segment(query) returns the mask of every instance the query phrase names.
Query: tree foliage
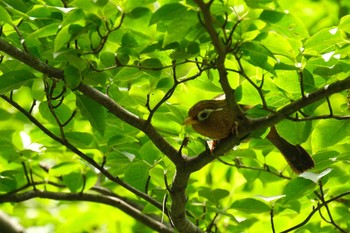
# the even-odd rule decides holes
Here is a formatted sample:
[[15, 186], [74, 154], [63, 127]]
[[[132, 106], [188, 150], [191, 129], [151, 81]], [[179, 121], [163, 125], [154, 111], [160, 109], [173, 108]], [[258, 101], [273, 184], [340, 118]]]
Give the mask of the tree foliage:
[[[23, 228], [34, 231], [40, 229], [45, 232], [150, 232], [154, 230], [161, 232], [259, 232], [292, 232], [349, 232], [350, 124], [350, 83], [349, 40], [350, 28], [349, 3], [345, 0], [336, 1], [326, 0], [307, 1], [271, 0], [190, 0], [186, 1], [164, 0], [123, 1], [117, 0], [54, 0], [38, 1], [4, 0], [0, 3], [0, 53], [1, 57], [0, 70], [0, 205], [3, 212], [18, 219]], [[224, 92], [229, 104], [241, 114], [238, 103], [252, 106], [239, 123], [235, 134], [220, 142], [213, 151], [209, 149], [204, 138], [182, 124], [190, 107], [200, 100], [212, 98]], [[276, 125], [278, 133], [291, 143], [301, 145], [313, 156], [316, 164], [314, 169], [299, 176], [290, 170], [277, 149], [265, 139], [268, 126]], [[10, 220], [0, 220], [0, 227], [11, 226]]]

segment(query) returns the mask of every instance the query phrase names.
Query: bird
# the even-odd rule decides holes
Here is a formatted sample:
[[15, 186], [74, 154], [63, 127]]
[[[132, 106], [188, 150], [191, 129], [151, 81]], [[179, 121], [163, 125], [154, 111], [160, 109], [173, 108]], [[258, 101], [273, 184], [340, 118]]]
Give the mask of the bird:
[[[193, 105], [188, 112], [188, 116], [185, 120], [183, 125], [191, 125], [194, 130], [204, 136], [216, 140], [225, 139], [235, 132], [237, 125], [237, 121], [233, 112], [229, 107], [225, 99], [213, 99], [209, 100], [202, 100]], [[295, 173], [300, 174], [314, 167], [315, 165], [314, 161], [308, 152], [300, 145], [293, 145], [279, 135], [275, 126], [271, 126], [268, 134], [266, 138], [280, 151], [289, 165]], [[247, 110], [249, 107], [241, 105], [242, 109]]]

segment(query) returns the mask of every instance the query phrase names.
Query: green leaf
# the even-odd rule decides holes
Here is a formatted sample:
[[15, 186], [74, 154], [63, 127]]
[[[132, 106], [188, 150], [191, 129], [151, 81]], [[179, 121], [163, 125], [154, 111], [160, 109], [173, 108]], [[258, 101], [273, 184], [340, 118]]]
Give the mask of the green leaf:
[[[20, 156], [17, 148], [11, 143], [13, 142], [4, 139], [0, 139], [0, 157], [4, 158], [6, 161], [11, 162], [19, 162], [20, 160]], [[0, 133], [5, 133], [4, 131], [0, 131]], [[10, 133], [5, 135], [9, 135], [10, 137]], [[6, 133], [8, 133], [7, 131]]]
[[337, 61], [336, 64], [329, 64], [328, 62], [327, 66], [322, 64], [323, 63], [314, 64], [316, 65], [313, 73], [324, 77], [329, 77], [342, 73], [347, 73], [350, 69], [350, 64], [349, 64], [346, 62]]
[[166, 189], [165, 184], [164, 178], [165, 179], [164, 169], [162, 168], [158, 165], [150, 170], [149, 173], [152, 182], [157, 184], [161, 187]]
[[265, 10], [260, 14], [260, 19], [269, 24], [273, 30], [282, 35], [291, 38], [305, 38], [309, 37], [309, 34], [307, 29], [302, 21], [294, 17], [290, 14], [287, 13], [270, 10]]
[[[269, 32], [261, 34], [258, 38], [265, 47], [274, 54], [278, 54], [283, 55], [287, 57], [294, 58], [299, 54], [299, 50], [302, 46], [301, 42], [297, 40], [291, 41], [289, 41], [293, 39], [289, 39], [282, 35], [274, 31], [269, 31]], [[292, 44], [293, 42], [298, 45], [297, 47]]]
[[57, 177], [61, 176], [66, 175], [73, 172], [79, 171], [81, 170], [81, 166], [79, 163], [71, 162], [65, 162], [61, 163], [52, 167], [49, 171], [49, 173], [51, 176], [55, 176]]
[[[27, 5], [21, 0], [4, 0], [8, 5], [19, 11], [26, 12], [28, 9], [28, 5]], [[12, 9], [10, 7], [8, 8]]]
[[249, 7], [254, 8], [270, 8], [271, 6], [274, 2], [273, 0], [245, 0], [245, 2]]
[[62, 49], [67, 47], [67, 45], [71, 38], [71, 35], [69, 31], [69, 25], [66, 25], [61, 28], [57, 34], [54, 41], [54, 51], [56, 52]]
[[4, 121], [9, 120], [12, 116], [12, 114], [4, 109], [0, 109], [0, 121]]
[[337, 49], [337, 44], [345, 42], [343, 38], [342, 37], [341, 32], [336, 28], [331, 28], [333, 29], [325, 28], [327, 29], [323, 29], [316, 33], [305, 42], [304, 47], [305, 49], [303, 54], [318, 55], [321, 53], [325, 53], [333, 51]]
[[114, 175], [120, 175], [125, 174], [125, 172], [129, 166], [130, 166], [132, 161], [135, 159], [135, 155], [132, 154], [127, 152], [121, 151], [112, 151], [105, 156], [107, 156], [106, 161], [106, 166], [109, 167], [108, 171], [112, 173]]
[[96, 130], [102, 135], [104, 135], [105, 127], [105, 113], [103, 107], [95, 101], [85, 96], [81, 95], [77, 95], [76, 103], [78, 108], [80, 109], [82, 115], [88, 119], [92, 127]]
[[105, 67], [110, 67], [116, 64], [116, 58], [114, 53], [110, 52], [104, 52], [100, 53], [100, 59], [102, 63]]
[[42, 101], [43, 100], [45, 96], [45, 92], [44, 89], [45, 89], [43, 80], [41, 79], [35, 79], [32, 84], [31, 89], [32, 96], [34, 99]]
[[94, 137], [92, 134], [84, 132], [68, 132], [64, 134], [67, 140], [75, 145], [79, 148], [89, 148], [94, 139]]
[[157, 0], [141, 0], [143, 1], [137, 0], [129, 0], [124, 3], [125, 5], [125, 9], [127, 12], [131, 11], [135, 8], [139, 7], [143, 7], [147, 5], [156, 1]]
[[346, 120], [343, 121], [331, 119], [325, 119], [327, 120], [322, 120], [317, 123], [312, 133], [311, 142], [312, 148], [314, 152], [316, 152], [320, 150], [325, 149], [338, 143], [346, 137], [349, 136], [350, 126], [350, 121], [346, 121]]
[[162, 132], [171, 134], [172, 135], [179, 135], [180, 131], [181, 131], [183, 126], [177, 122], [177, 119], [175, 115], [174, 117], [174, 114], [170, 112], [162, 112], [164, 113], [156, 114], [155, 114], [153, 118], [154, 124], [155, 127], [159, 128]]
[[126, 49], [122, 49], [122, 48], [123, 47], [119, 48], [117, 52], [115, 57], [114, 58], [114, 62], [115, 64], [116, 60], [120, 63], [118, 64], [124, 65], [128, 64], [130, 60], [130, 55]]
[[[197, 17], [195, 13], [191, 11], [186, 11], [186, 13], [180, 16], [176, 18], [168, 25], [166, 34], [165, 35], [163, 45], [164, 47], [172, 43], [177, 42], [183, 41], [186, 36], [195, 25], [196, 23], [196, 17]], [[179, 17], [182, 19], [180, 20], [179, 21]]]
[[67, 174], [62, 177], [63, 181], [64, 184], [68, 187], [71, 192], [77, 192], [82, 191], [84, 184], [84, 182], [82, 174], [78, 172], [74, 172]]
[[231, 206], [231, 208], [236, 209], [236, 210], [250, 214], [255, 213], [264, 213], [269, 212], [271, 211], [271, 207], [270, 207], [265, 203], [259, 200], [252, 198], [245, 198], [235, 201]]
[[127, 182], [127, 183], [140, 190], [140, 191], [144, 191], [146, 186], [146, 184], [149, 174], [150, 166], [145, 163], [146, 162], [140, 161], [136, 161], [138, 162], [135, 162], [130, 165], [125, 173], [125, 179]]
[[216, 204], [218, 204], [220, 200], [228, 196], [229, 194], [230, 193], [226, 190], [222, 189], [215, 189], [203, 188], [203, 189], [198, 191], [198, 194], [203, 197]]
[[139, 79], [145, 76], [143, 72], [139, 72], [141, 71], [137, 68], [135, 67], [123, 67], [117, 74], [115, 77], [115, 79], [125, 81], [133, 81], [135, 79]]
[[28, 38], [32, 39], [37, 38], [41, 38], [50, 36], [55, 35], [56, 35], [59, 29], [60, 23], [54, 23], [43, 27], [35, 31], [29, 35], [28, 34]]
[[150, 25], [160, 22], [167, 21], [173, 21], [175, 18], [176, 20], [180, 17], [179, 16], [186, 14], [187, 10], [186, 7], [181, 4], [177, 3], [174, 3], [170, 4], [166, 4], [159, 8], [152, 16], [150, 21]]
[[159, 77], [161, 75], [161, 71], [163, 66], [161, 61], [159, 59], [151, 58], [149, 59], [147, 59], [141, 62], [141, 66], [145, 68], [145, 72], [150, 74], [156, 77]]
[[108, 147], [113, 147], [117, 148], [123, 145], [131, 144], [134, 143], [138, 142], [138, 139], [133, 136], [122, 134], [117, 134], [117, 135], [110, 137], [107, 144], [108, 144]]
[[138, 46], [138, 43], [133, 34], [134, 33], [128, 32], [124, 34], [122, 38], [122, 46], [125, 47], [133, 48]]
[[311, 132], [312, 123], [309, 121], [298, 122], [292, 121], [284, 120], [279, 123], [276, 126], [277, 131], [280, 136], [285, 139], [290, 143], [294, 145], [299, 145], [305, 142], [309, 136]]
[[12, 19], [10, 15], [5, 8], [3, 8], [0, 4], [0, 22], [2, 22], [7, 23], [11, 25], [13, 24]]
[[[56, 115], [61, 123], [65, 123], [71, 116], [72, 112], [70, 108], [65, 104], [62, 103], [59, 107], [54, 109]], [[41, 102], [39, 106], [39, 111], [42, 117], [52, 124], [55, 125], [57, 125], [56, 119], [53, 115], [50, 110], [47, 102]]]
[[286, 92], [292, 94], [294, 94], [300, 96], [300, 90], [299, 77], [298, 77], [296, 72], [294, 71], [281, 71], [278, 76], [279, 77], [274, 78], [275, 83], [278, 87], [282, 89]]
[[73, 90], [74, 90], [81, 84], [82, 80], [81, 74], [79, 70], [75, 67], [71, 65], [69, 65], [69, 66], [65, 68], [64, 73], [64, 79], [68, 85], [69, 88]]
[[249, 57], [248, 61], [253, 65], [257, 66], [268, 71], [273, 74], [275, 74], [275, 72], [272, 65], [268, 63], [268, 58], [273, 58], [275, 61], [274, 55], [267, 49], [259, 43], [257, 42], [244, 42], [240, 47], [240, 48], [245, 56]]
[[157, 83], [156, 89], [162, 89], [167, 90], [172, 87], [173, 83], [173, 79], [169, 78], [164, 78], [160, 79]]
[[108, 0], [92, 0], [92, 2], [96, 4], [98, 7], [102, 7], [106, 5], [108, 2]]
[[282, 200], [285, 202], [291, 202], [303, 197], [313, 192], [314, 188], [318, 185], [312, 181], [304, 178], [298, 177], [298, 178], [291, 180], [285, 187], [283, 193], [284, 194], [286, 195], [284, 199]]
[[16, 179], [12, 177], [6, 176], [4, 176], [0, 174], [0, 193], [5, 193], [10, 192], [16, 189], [17, 185]]
[[345, 32], [350, 33], [350, 15], [346, 15], [340, 19], [340, 22], [338, 27], [340, 30], [344, 30]]
[[36, 77], [33, 73], [28, 71], [29, 70], [16, 70], [14, 71], [10, 71], [5, 73], [0, 76], [0, 94], [4, 94], [13, 90], [20, 88], [20, 87], [25, 85], [36, 78]]
[[155, 164], [156, 161], [160, 160], [161, 157], [162, 159], [162, 155], [161, 153], [151, 141], [147, 141], [149, 142], [144, 143], [139, 150], [140, 155], [142, 159], [146, 161], [150, 164]]

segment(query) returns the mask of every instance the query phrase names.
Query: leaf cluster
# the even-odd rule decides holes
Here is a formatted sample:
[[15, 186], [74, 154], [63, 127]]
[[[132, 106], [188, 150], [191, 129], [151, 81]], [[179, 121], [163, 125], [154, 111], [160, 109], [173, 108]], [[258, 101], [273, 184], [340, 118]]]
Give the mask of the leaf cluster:
[[[151, 232], [150, 228], [160, 232], [256, 232], [264, 228], [268, 232], [290, 232], [297, 229], [315, 232], [349, 232], [349, 158], [350, 104], [349, 48], [350, 18], [346, 1], [323, 1], [324, 7], [315, 9], [315, 1], [292, 2], [286, 0], [270, 1], [239, 0], [183, 1], [56, 0], [38, 1], [3, 0], [0, 4], [0, 193], [1, 210], [20, 219], [21, 225], [29, 229], [36, 225], [56, 232], [94, 231], [105, 232]], [[199, 100], [210, 99], [222, 93], [226, 94], [229, 103], [237, 114], [249, 118], [249, 124], [240, 124], [239, 133], [225, 140], [213, 151], [207, 148], [206, 140], [182, 124], [190, 107]], [[275, 124], [279, 134], [292, 144], [302, 145], [314, 158], [316, 165], [314, 169], [298, 177], [287, 165], [277, 150], [266, 139], [267, 128]], [[239, 104], [253, 106], [247, 113], [240, 112]], [[301, 8], [313, 9], [307, 16]], [[59, 218], [52, 218], [52, 208], [56, 212]]]

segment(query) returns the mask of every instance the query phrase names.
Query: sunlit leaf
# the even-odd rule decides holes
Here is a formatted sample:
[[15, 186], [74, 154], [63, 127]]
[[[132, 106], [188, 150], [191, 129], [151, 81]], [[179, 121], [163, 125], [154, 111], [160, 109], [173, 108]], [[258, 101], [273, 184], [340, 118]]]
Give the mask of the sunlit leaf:
[[343, 39], [340, 31], [336, 28], [329, 29], [328, 27], [328, 29], [324, 29], [318, 32], [311, 37], [307, 40], [306, 41], [304, 45], [305, 50], [304, 53], [307, 54], [311, 54], [313, 55], [319, 53], [325, 53], [333, 51], [336, 49], [336, 45], [345, 41]]
[[0, 193], [5, 193], [13, 191], [16, 188], [17, 184], [16, 180], [12, 177], [2, 176], [0, 174]]
[[153, 14], [151, 19], [150, 21], [150, 25], [151, 25], [160, 21], [171, 21], [178, 17], [180, 15], [184, 15], [187, 10], [182, 4], [176, 3], [172, 3], [174, 4], [166, 4], [160, 8]]
[[266, 22], [276, 31], [280, 34], [289, 37], [301, 38], [305, 38], [309, 36], [309, 34], [303, 22], [290, 14], [283, 12], [268, 10], [264, 10], [260, 16], [260, 19]]
[[306, 121], [304, 122], [296, 122], [285, 120], [276, 125], [277, 132], [278, 132], [280, 136], [287, 140], [290, 143], [294, 145], [299, 145], [305, 142], [309, 137], [311, 132], [312, 126], [311, 122]]
[[83, 180], [82, 174], [79, 172], [74, 172], [67, 174], [62, 177], [64, 184], [68, 187], [71, 192], [77, 192], [82, 191], [84, 181]]
[[50, 168], [49, 173], [52, 176], [61, 176], [69, 174], [73, 172], [77, 172], [78, 170], [80, 173], [80, 168], [81, 168], [80, 164], [71, 162], [63, 162]]
[[216, 204], [222, 199], [228, 196], [229, 194], [230, 193], [226, 190], [222, 189], [213, 189], [215, 190], [207, 189], [201, 189], [203, 190], [199, 190], [198, 193], [200, 196], [204, 197], [210, 201], [211, 201]]
[[68, 141], [69, 141], [77, 146], [77, 147], [82, 148], [88, 148], [91, 144], [94, 138], [93, 135], [85, 132], [67, 132], [65, 135]]
[[291, 180], [285, 187], [283, 193], [285, 196], [285, 198], [283, 200], [286, 202], [290, 202], [302, 197], [303, 197], [313, 192], [313, 191], [316, 186], [316, 184], [312, 181], [311, 180], [299, 177], [298, 178]]
[[55, 23], [57, 24], [51, 24], [39, 29], [39, 30], [36, 31], [29, 35], [29, 38], [40, 38], [49, 36], [56, 35], [59, 28], [60, 23]]
[[36, 76], [32, 73], [27, 70], [14, 70], [16, 71], [12, 71], [2, 74], [0, 77], [0, 94], [4, 94], [8, 92], [19, 88], [24, 85], [28, 84], [28, 83], [36, 78]]
[[134, 187], [142, 191], [144, 191], [146, 187], [146, 183], [149, 175], [150, 166], [145, 163], [141, 161], [139, 161], [130, 165], [126, 171], [124, 176], [127, 182], [133, 186]]
[[3, 8], [0, 4], [0, 22], [2, 22], [7, 23], [12, 25], [12, 20], [10, 15], [5, 8]]
[[259, 200], [252, 198], [246, 198], [244, 199], [238, 200], [234, 202], [231, 206], [231, 208], [247, 213], [262, 213], [271, 211], [271, 207], [270, 207], [265, 203]]
[[104, 110], [101, 105], [89, 98], [82, 95], [77, 95], [77, 105], [80, 110], [82, 115], [86, 117], [89, 121], [94, 129], [95, 129], [102, 135], [104, 134], [105, 128], [105, 114]]
[[274, 1], [272, 0], [245, 0], [246, 4], [250, 7], [255, 8], [269, 8]]
[[347, 32], [348, 33], [350, 33], [350, 15], [346, 15], [340, 19], [339, 28], [341, 30], [343, 30]]
[[322, 120], [317, 123], [314, 130], [313, 129], [311, 140], [312, 147], [315, 152], [326, 148], [339, 142], [347, 136], [350, 129], [350, 122], [348, 121], [343, 121], [333, 120], [329, 119], [331, 120]]

